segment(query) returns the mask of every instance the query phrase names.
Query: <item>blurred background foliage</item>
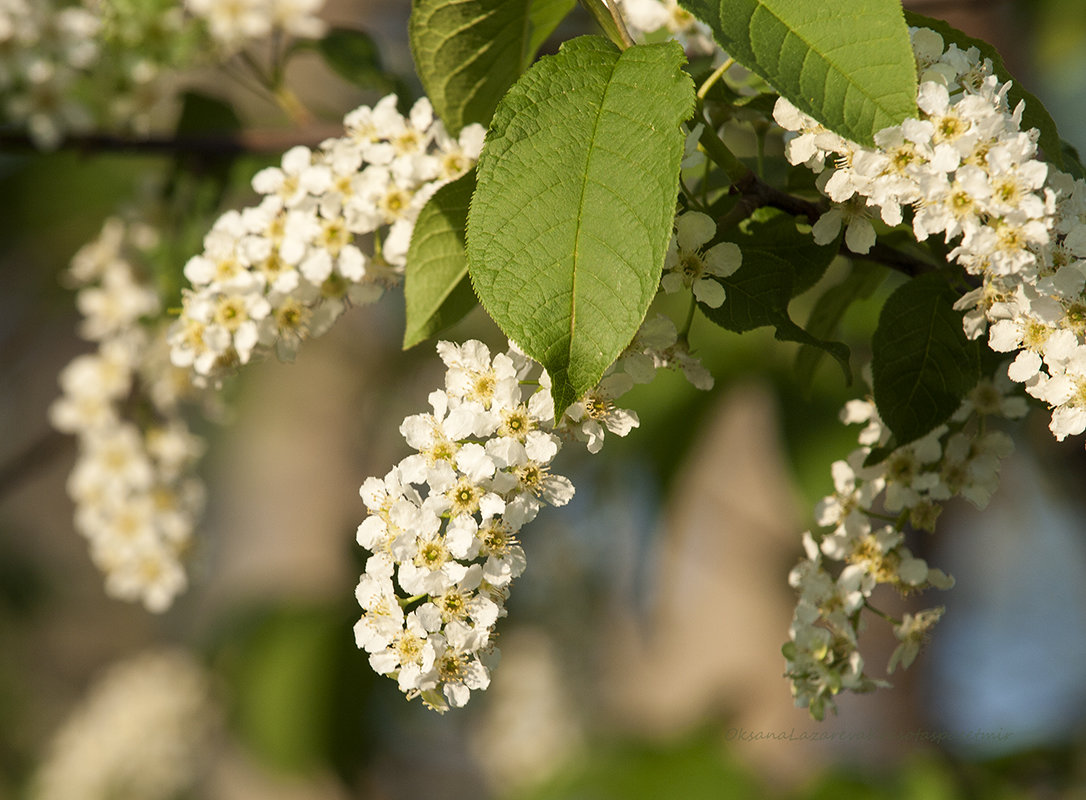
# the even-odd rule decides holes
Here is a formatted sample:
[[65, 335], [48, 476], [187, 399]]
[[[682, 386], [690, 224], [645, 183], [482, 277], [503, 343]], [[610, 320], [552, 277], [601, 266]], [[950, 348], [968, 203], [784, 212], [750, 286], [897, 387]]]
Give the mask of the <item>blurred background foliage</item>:
[[[389, 680], [376, 678], [352, 640], [353, 588], [363, 561], [353, 533], [364, 512], [355, 491], [366, 475], [381, 475], [403, 453], [396, 427], [404, 415], [420, 408], [441, 374], [428, 344], [401, 354], [402, 314], [396, 294], [339, 322], [331, 334], [304, 346], [296, 364], [254, 365], [227, 387], [231, 410], [224, 421], [203, 427], [213, 446], [205, 468], [212, 497], [188, 594], [162, 618], [108, 600], [72, 524], [63, 484], [74, 454], [69, 441], [49, 432], [45, 414], [60, 367], [86, 346], [75, 337], [77, 315], [57, 276], [107, 217], [128, 206], [150, 212], [167, 234], [155, 261], [161, 289], [176, 298], [183, 264], [221, 210], [247, 203], [249, 177], [281, 152], [178, 155], [68, 148], [44, 155], [7, 146], [0, 154], [0, 370], [0, 798], [21, 797], [54, 732], [106, 664], [164, 642], [189, 648], [215, 677], [229, 736], [191, 796], [227, 798], [490, 798], [511, 800], [789, 798], [808, 800], [1086, 797], [1086, 599], [1081, 446], [1057, 447], [1037, 419], [1015, 432], [1020, 452], [1004, 471], [1005, 498], [982, 515], [954, 507], [920, 552], [959, 578], [931, 648], [890, 692], [842, 701], [840, 715], [817, 727], [790, 703], [781, 657], [792, 599], [785, 580], [813, 503], [830, 489], [829, 464], [853, 448], [856, 434], [835, 422], [838, 409], [861, 388], [845, 386], [834, 364], [822, 364], [809, 382], [798, 379], [795, 346], [776, 342], [766, 329], [734, 337], [699, 320], [692, 336], [718, 387], [705, 395], [670, 373], [628, 396], [642, 426], [625, 440], [610, 438], [600, 458], [565, 461], [579, 494], [569, 508], [546, 511], [524, 543], [531, 565], [511, 597], [495, 684], [463, 710], [440, 717], [403, 699]], [[996, 44], [1075, 146], [1086, 149], [1086, 17], [1081, 0], [979, 1], [906, 3]], [[327, 7], [335, 25], [369, 32], [342, 51], [301, 53], [289, 76], [298, 94], [332, 127], [345, 111], [390, 89], [418, 93], [405, 43], [407, 2], [342, 2]], [[241, 122], [266, 132], [286, 125], [274, 108], [203, 77], [185, 105], [181, 133], [236, 131]], [[892, 278], [848, 312], [840, 331], [859, 365]], [[497, 329], [477, 310], [447, 335], [499, 343]], [[558, 32], [564, 38], [591, 27], [579, 11]], [[804, 319], [821, 287], [796, 300], [797, 319]], [[873, 641], [871, 663], [887, 658], [893, 642]], [[755, 152], [753, 135], [736, 127], [737, 148]], [[839, 262], [822, 285], [842, 280], [850, 267]]]

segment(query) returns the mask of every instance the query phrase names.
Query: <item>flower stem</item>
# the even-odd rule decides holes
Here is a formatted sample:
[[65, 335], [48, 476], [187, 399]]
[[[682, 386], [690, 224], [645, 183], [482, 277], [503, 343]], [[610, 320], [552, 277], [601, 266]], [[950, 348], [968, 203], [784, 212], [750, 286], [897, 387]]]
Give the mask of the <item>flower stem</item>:
[[901, 625], [901, 621], [873, 606], [866, 598], [864, 602], [864, 607], [868, 610], [895, 626]]
[[691, 291], [689, 308], [682, 328], [678, 336], [678, 340], [688, 344], [688, 338], [694, 317], [696, 305], [696, 299]]
[[733, 58], [728, 58], [705, 80], [697, 92], [697, 99], [702, 102], [711, 88], [727, 71], [735, 62]]
[[398, 598], [398, 601], [401, 607], [404, 608], [422, 599], [428, 595], [424, 594], [418, 594], [413, 596], [405, 598]]
[[754, 176], [751, 172], [731, 151], [723, 142], [712, 125], [706, 119], [702, 102], [698, 101], [697, 114], [703, 124], [703, 128], [699, 140], [709, 157], [723, 169], [732, 184], [738, 184], [744, 181], [749, 181]]
[[590, 12], [608, 38], [621, 50], [625, 50], [634, 45], [633, 40], [620, 14], [610, 0], [581, 0], [581, 4]]
[[284, 84], [281, 64], [275, 64], [270, 71], [264, 69], [248, 51], [242, 51], [239, 55], [240, 60], [249, 70], [258, 82], [272, 97], [279, 107], [295, 125], [304, 127], [312, 123], [312, 115], [309, 111], [301, 102], [293, 91]]
[[757, 173], [759, 177], [764, 180], [765, 172], [765, 152], [766, 130], [760, 129], [756, 124], [755, 131], [757, 146]]
[[308, 109], [303, 105], [294, 92], [284, 85], [279, 85], [274, 92], [275, 100], [279, 106], [296, 125], [304, 127], [312, 123], [312, 116]]

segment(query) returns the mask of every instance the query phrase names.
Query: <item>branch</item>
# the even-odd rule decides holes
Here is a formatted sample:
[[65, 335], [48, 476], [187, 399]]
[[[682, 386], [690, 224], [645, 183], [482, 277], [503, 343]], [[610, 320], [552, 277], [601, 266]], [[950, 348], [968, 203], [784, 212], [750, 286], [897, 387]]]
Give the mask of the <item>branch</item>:
[[755, 209], [765, 206], [777, 208], [792, 215], [805, 217], [812, 226], [822, 214], [822, 209], [816, 204], [780, 190], [764, 182], [752, 171], [748, 171], [744, 177], [734, 184], [734, 189], [742, 195], [740, 205], [748, 206], [751, 214]]
[[[186, 154], [230, 158], [246, 154], [279, 154], [296, 145], [315, 147], [328, 138], [343, 135], [343, 127], [328, 125], [300, 130], [253, 130], [236, 133], [199, 136], [156, 137], [134, 138], [111, 134], [72, 134], [67, 136], [58, 148], [86, 153]], [[0, 149], [15, 149], [41, 152], [25, 132], [0, 132]]]
[[859, 254], [848, 251], [843, 254], [853, 259], [864, 260], [882, 264], [912, 277], [937, 270], [938, 265], [915, 257], [893, 247], [882, 243], [877, 242], [867, 254]]
[[55, 457], [69, 448], [73, 442], [73, 438], [53, 430], [49, 430], [25, 446], [4, 464], [0, 465], [0, 497], [29, 476], [32, 472], [46, 465]]
[[[805, 218], [813, 226], [824, 210], [817, 204], [778, 189], [764, 182], [753, 171], [748, 171], [733, 184], [733, 192], [740, 195], [736, 205], [719, 221], [720, 228], [735, 225], [748, 217], [757, 209], [766, 206], [776, 208], [791, 215]], [[867, 254], [859, 254], [846, 250], [842, 241], [842, 254], [850, 258], [876, 262], [912, 277], [938, 269], [937, 265], [919, 258], [880, 242], [876, 243]]]

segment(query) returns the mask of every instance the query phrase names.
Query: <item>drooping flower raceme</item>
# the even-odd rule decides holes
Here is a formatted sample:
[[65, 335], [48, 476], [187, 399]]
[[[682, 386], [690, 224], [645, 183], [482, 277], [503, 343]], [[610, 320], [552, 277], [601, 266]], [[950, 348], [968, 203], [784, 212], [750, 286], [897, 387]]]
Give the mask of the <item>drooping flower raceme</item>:
[[182, 414], [182, 403], [197, 399], [185, 373], [169, 364], [160, 301], [139, 268], [144, 252], [153, 245], [156, 234], [150, 227], [113, 218], [107, 221], [98, 239], [82, 248], [73, 259], [68, 276], [78, 291], [76, 303], [83, 315], [80, 334], [97, 345], [97, 351], [78, 356], [59, 373], [62, 394], [48, 410], [54, 428], [78, 437], [77, 460], [68, 480], [68, 490], [75, 504], [75, 528], [88, 539], [92, 560], [105, 573], [107, 593], [117, 598], [142, 602], [150, 611], [163, 612], [188, 583], [182, 563], [204, 503], [204, 486], [193, 470], [204, 449], [203, 441], [189, 430]]
[[[788, 580], [799, 595], [784, 654], [796, 704], [808, 708], [815, 719], [822, 719], [827, 708], [834, 709], [834, 697], [842, 690], [862, 692], [889, 684], [867, 675], [858, 642], [874, 590], [884, 584], [904, 595], [930, 588], [948, 589], [954, 581], [913, 554], [906, 543], [906, 524], [917, 530], [933, 531], [943, 502], [959, 495], [983, 509], [998, 484], [1000, 461], [1013, 450], [1009, 436], [986, 425], [988, 419], [1021, 417], [1028, 411], [1024, 398], [1007, 394], [1014, 386], [1006, 379], [980, 381], [950, 421], [918, 440], [895, 449], [877, 464], [866, 464], [873, 451], [889, 442], [890, 435], [870, 400], [853, 400], [840, 414], [844, 423], [864, 425], [859, 437], [860, 447], [831, 467], [835, 492], [820, 501], [814, 511], [820, 534], [803, 533], [806, 556], [791, 572]], [[887, 671], [911, 665], [925, 637], [944, 612], [941, 606], [906, 615], [892, 626], [900, 644], [891, 657]]]
[[399, 430], [414, 450], [382, 479], [368, 478], [359, 490], [370, 515], [358, 528], [358, 542], [371, 553], [355, 594], [364, 612], [355, 627], [357, 645], [368, 652], [373, 670], [394, 677], [408, 697], [421, 696], [427, 705], [439, 710], [465, 705], [472, 690], [485, 689], [490, 681], [489, 667], [494, 653], [493, 629], [503, 610], [511, 582], [522, 573], [526, 561], [517, 536], [544, 504], [563, 505], [574, 495], [571, 481], [549, 470], [561, 442], [552, 429], [553, 403], [545, 384], [525, 398], [522, 387], [532, 363], [515, 350], [492, 357], [484, 344], [471, 340], [460, 346], [442, 341], [437, 348], [447, 368], [445, 388], [430, 393], [431, 412], [407, 417]]
[[[773, 115], [782, 127], [797, 134], [786, 143], [786, 155], [792, 164], [805, 164], [820, 174], [819, 187], [834, 203], [860, 205], [850, 211], [838, 204], [827, 214], [855, 221], [863, 208], [878, 214], [887, 225], [896, 226], [903, 221], [903, 207], [917, 207], [911, 224], [919, 241], [940, 232], [948, 240], [961, 239], [954, 256], [969, 272], [980, 275], [986, 268], [1003, 274], [1036, 272], [1036, 259], [1031, 249], [1047, 244], [1051, 222], [1053, 194], [1044, 190], [1046, 165], [1036, 159], [1036, 133], [1021, 131], [1022, 106], [1010, 110], [1006, 98], [1009, 83], [1001, 83], [975, 48], [963, 52], [953, 44], [944, 49], [940, 35], [927, 29], [913, 28], [912, 37], [921, 75], [917, 101], [921, 116], [875, 134], [875, 148], [866, 148], [832, 133], [782, 98], [778, 102]], [[875, 239], [871, 233], [853, 237], [857, 252], [866, 252]]]
[[635, 413], [617, 406], [615, 400], [636, 384], [650, 381], [658, 368], [679, 368], [698, 388], [710, 388], [713, 380], [679, 340], [672, 321], [659, 315], [643, 324], [634, 340], [596, 386], [573, 403], [556, 426], [548, 375], [515, 348], [492, 357], [488, 348], [478, 341], [438, 343], [438, 352], [446, 366], [445, 386], [429, 394], [430, 412], [407, 416], [399, 429], [413, 451], [382, 478], [369, 477], [359, 490], [369, 514], [358, 528], [357, 540], [370, 554], [355, 594], [363, 612], [355, 627], [356, 645], [367, 652], [374, 671], [394, 678], [408, 698], [420, 696], [427, 705], [440, 711], [467, 703], [473, 690], [486, 689], [495, 658], [494, 627], [504, 614], [511, 583], [524, 571], [527, 561], [519, 540], [522, 528], [536, 517], [543, 505], [564, 506], [575, 493], [571, 482], [551, 469], [563, 441], [583, 442], [590, 453], [599, 452], [607, 432], [623, 437], [639, 424]]
[[[172, 363], [192, 370], [196, 382], [216, 381], [236, 367], [275, 349], [281, 358], [290, 359], [303, 339], [323, 333], [349, 305], [369, 303], [400, 281], [414, 222], [423, 205], [440, 186], [469, 170], [480, 153], [484, 131], [480, 125], [467, 125], [454, 140], [434, 118], [428, 99], [418, 100], [406, 118], [396, 111], [396, 96], [389, 95], [372, 107], [361, 107], [345, 116], [346, 135], [325, 141], [317, 151], [295, 146], [284, 155], [280, 166], [263, 170], [253, 177], [253, 188], [263, 196], [258, 205], [224, 214], [204, 239], [204, 251], [188, 261], [183, 270], [192, 287], [184, 292], [182, 312], [170, 334]], [[358, 240], [369, 236], [372, 246]]]

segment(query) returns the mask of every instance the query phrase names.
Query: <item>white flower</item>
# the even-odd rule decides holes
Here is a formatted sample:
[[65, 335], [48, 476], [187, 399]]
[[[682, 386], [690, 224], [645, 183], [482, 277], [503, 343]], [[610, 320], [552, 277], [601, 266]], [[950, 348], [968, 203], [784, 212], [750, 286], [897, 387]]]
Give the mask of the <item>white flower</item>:
[[[815, 508], [815, 519], [819, 526], [835, 528], [835, 532], [847, 542], [870, 531], [870, 522], [868, 515], [875, 499], [884, 487], [885, 481], [880, 478], [873, 480], [859, 480], [854, 465], [845, 461], [837, 461], [830, 465], [836, 493], [822, 499]], [[828, 536], [823, 541], [822, 549], [832, 557], [841, 558], [843, 551], [831, 552], [830, 547], [839, 546], [837, 536]], [[854, 453], [852, 459], [854, 463], [862, 461], [866, 453], [861, 450]]]
[[900, 624], [894, 626], [895, 637], [901, 642], [892, 654], [887, 668], [887, 672], [894, 672], [898, 665], [906, 668], [910, 666], [915, 659], [923, 642], [929, 635], [931, 628], [939, 621], [945, 610], [942, 606], [912, 614], [906, 613]]
[[670, 243], [664, 264], [665, 271], [661, 279], [661, 287], [665, 293], [671, 294], [686, 288], [691, 288], [697, 300], [712, 308], [720, 307], [725, 299], [724, 287], [713, 277], [728, 277], [739, 268], [742, 258], [738, 246], [730, 242], [721, 242], [706, 251], [700, 249], [716, 235], [716, 225], [711, 218], [701, 212], [689, 211], [676, 218], [675, 233]]
[[822, 214], [812, 227], [812, 235], [816, 244], [825, 245], [835, 242], [843, 224], [845, 227], [845, 243], [851, 251], [860, 254], [868, 254], [876, 239], [874, 229], [871, 224], [866, 206], [862, 202], [851, 200], [843, 204], [832, 206], [829, 210]]
[[688, 52], [708, 55], [717, 49], [709, 28], [698, 20], [675, 0], [619, 0], [619, 4], [624, 13], [632, 34], [639, 37], [666, 29], [670, 36], [680, 42]]
[[633, 381], [627, 374], [615, 373], [604, 378], [597, 386], [567, 408], [565, 415], [574, 425], [570, 426], [573, 435], [585, 442], [589, 452], [596, 453], [602, 448], [605, 431], [609, 431], [619, 436], [625, 436], [640, 423], [635, 412], [617, 407], [613, 401], [633, 387]]

